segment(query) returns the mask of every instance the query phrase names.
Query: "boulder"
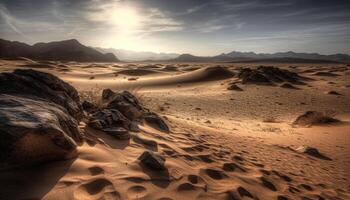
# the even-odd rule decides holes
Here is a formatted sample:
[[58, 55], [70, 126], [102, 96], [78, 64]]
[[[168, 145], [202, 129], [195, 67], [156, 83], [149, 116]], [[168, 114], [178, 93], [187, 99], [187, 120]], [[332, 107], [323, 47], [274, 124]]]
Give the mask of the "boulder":
[[165, 169], [164, 162], [165, 164], [165, 158], [164, 158], [159, 155], [154, 153], [155, 152], [149, 151], [145, 151], [138, 159], [141, 163], [143, 165], [152, 170], [160, 171]]
[[339, 122], [339, 120], [325, 114], [321, 112], [313, 111], [308, 111], [298, 117], [297, 118], [293, 123], [293, 124], [303, 126], [308, 126], [320, 124], [319, 125], [325, 124], [329, 124], [337, 122]]
[[17, 69], [12, 73], [0, 73], [0, 94], [8, 94], [18, 96], [24, 96], [30, 98], [34, 97], [39, 98], [43, 100], [48, 102], [52, 102], [61, 106], [68, 111], [68, 113], [76, 119], [81, 120], [84, 116], [82, 108], [80, 104], [80, 99], [78, 93], [75, 88], [53, 75], [46, 73], [30, 69]]
[[15, 165], [24, 165], [53, 160], [67, 159], [77, 156], [76, 146], [83, 142], [83, 136], [79, 130], [78, 123], [84, 116], [77, 91], [73, 87], [56, 77], [50, 74], [29, 69], [29, 70], [18, 69], [11, 73], [0, 73], [0, 151], [2, 152], [0, 156], [0, 167], [9, 167]]
[[4, 94], [0, 94], [0, 152], [0, 168], [16, 165], [22, 165], [35, 163], [52, 160], [68, 159], [77, 156], [76, 145], [82, 141], [82, 136], [78, 127], [78, 123], [73, 117], [66, 113], [65, 109], [57, 104], [51, 103], [34, 98], [32, 99]]

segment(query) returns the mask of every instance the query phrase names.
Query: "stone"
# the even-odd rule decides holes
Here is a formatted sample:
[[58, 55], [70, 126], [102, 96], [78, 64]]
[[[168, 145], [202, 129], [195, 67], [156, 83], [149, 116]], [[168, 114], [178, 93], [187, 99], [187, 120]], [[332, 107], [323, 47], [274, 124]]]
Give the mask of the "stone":
[[330, 116], [328, 116], [323, 113], [315, 111], [308, 111], [298, 117], [293, 123], [295, 125], [308, 126], [320, 124], [320, 125], [325, 124], [329, 124], [339, 122], [339, 120], [334, 118]]
[[326, 160], [331, 160], [330, 158], [319, 152], [320, 151], [316, 148], [307, 146], [301, 146], [297, 148], [296, 151], [318, 158]]
[[82, 108], [80, 103], [80, 99], [78, 93], [75, 88], [60, 79], [54, 75], [30, 69], [17, 69], [12, 73], [0, 73], [0, 94], [6, 94], [19, 96], [29, 96], [43, 99], [43, 100], [57, 104], [61, 106], [68, 111], [68, 113], [76, 119], [81, 120], [84, 116]]
[[112, 128], [108, 128], [102, 129], [103, 131], [104, 132], [113, 137], [120, 140], [125, 140], [130, 139], [130, 135], [128, 131], [128, 130], [124, 129], [126, 128], [120, 127], [114, 127]]
[[242, 89], [235, 84], [231, 84], [227, 89], [229, 90], [242, 91], [244, 90]]
[[29, 69], [18, 69], [11, 73], [0, 73], [0, 151], [2, 152], [0, 156], [0, 168], [5, 168], [15, 166], [21, 166], [55, 160], [69, 159], [77, 156], [76, 146], [83, 143], [83, 135], [80, 131], [78, 124], [84, 115], [78, 93], [73, 87], [56, 77], [50, 74]]
[[160, 171], [165, 169], [165, 158], [164, 158], [159, 155], [154, 153], [155, 152], [149, 151], [144, 151], [143, 153], [138, 159], [141, 163], [143, 165], [152, 170]]
[[152, 127], [157, 129], [161, 131], [167, 132], [171, 131], [170, 130], [168, 126], [163, 119], [158, 116], [157, 114], [153, 113], [148, 113], [144, 115], [144, 119], [146, 123]]

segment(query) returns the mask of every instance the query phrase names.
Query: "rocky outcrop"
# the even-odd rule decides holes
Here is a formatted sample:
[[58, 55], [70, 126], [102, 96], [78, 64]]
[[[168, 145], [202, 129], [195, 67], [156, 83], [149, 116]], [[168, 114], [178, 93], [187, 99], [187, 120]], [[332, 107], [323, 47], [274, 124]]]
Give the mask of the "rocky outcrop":
[[137, 98], [127, 91], [118, 92], [114, 92], [109, 89], [105, 89], [102, 93], [102, 105], [99, 107], [90, 103], [84, 103], [84, 108], [88, 113], [88, 120], [87, 125], [92, 128], [102, 131], [118, 139], [130, 139], [127, 135], [126, 131], [138, 132], [139, 130], [138, 123], [146, 123], [152, 127], [165, 132], [169, 132], [169, 128], [162, 118], [161, 118], [156, 114], [150, 111], [141, 105]]
[[77, 123], [83, 118], [83, 113], [77, 91], [73, 87], [54, 76], [49, 74], [32, 70], [16, 70], [12, 73], [4, 73], [0, 74], [0, 152], [0, 168], [7, 167], [14, 165], [19, 165], [30, 164], [52, 160], [57, 160], [71, 158], [77, 155], [76, 147], [84, 140]]
[[268, 66], [261, 66], [255, 69], [247, 68], [245, 68], [241, 69], [238, 75], [238, 77], [241, 81], [242, 84], [256, 84], [269, 85], [273, 85], [276, 83], [288, 82], [296, 84], [305, 84], [301, 81], [307, 79], [305, 78], [300, 76], [296, 73], [284, 69], [280, 69], [276, 67]]

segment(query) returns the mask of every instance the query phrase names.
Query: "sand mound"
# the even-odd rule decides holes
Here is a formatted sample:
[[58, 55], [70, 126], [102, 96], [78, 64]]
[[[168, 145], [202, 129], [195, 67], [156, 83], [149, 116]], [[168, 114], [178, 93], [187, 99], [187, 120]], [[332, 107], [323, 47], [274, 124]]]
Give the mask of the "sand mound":
[[211, 67], [199, 69], [191, 72], [187, 72], [177, 75], [157, 77], [154, 77], [149, 79], [145, 79], [139, 80], [136, 82], [128, 83], [130, 84], [127, 86], [133, 87], [131, 86], [139, 87], [137, 86], [144, 87], [150, 87], [173, 86], [178, 86], [179, 84], [200, 83], [212, 81], [216, 81], [230, 78], [234, 76], [233, 72], [223, 67], [218, 66], [216, 67]]
[[131, 76], [142, 76], [149, 75], [153, 74], [160, 73], [160, 72], [152, 70], [146, 69], [128, 69], [126, 70], [122, 70], [115, 73], [117, 74], [121, 74]]

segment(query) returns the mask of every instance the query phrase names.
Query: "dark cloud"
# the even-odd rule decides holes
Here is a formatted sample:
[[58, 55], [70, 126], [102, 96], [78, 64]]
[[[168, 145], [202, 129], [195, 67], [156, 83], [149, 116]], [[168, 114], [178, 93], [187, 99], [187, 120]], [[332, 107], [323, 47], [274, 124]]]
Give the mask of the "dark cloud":
[[[130, 48], [137, 49], [136, 43], [140, 45], [142, 50], [177, 51], [186, 51], [201, 54], [213, 54], [235, 49], [240, 50], [250, 50], [260, 52], [267, 52], [289, 50], [328, 53], [342, 52], [350, 53], [350, 47], [346, 47], [350, 40], [350, 1], [346, 0], [288, 0], [255, 0], [251, 1], [243, 0], [141, 0], [32, 0], [0, 0], [0, 37], [28, 42], [57, 40], [75, 37], [90, 45], [107, 46], [114, 46], [118, 48]], [[121, 12], [118, 7], [135, 8], [137, 14], [130, 11], [120, 15], [114, 13]], [[123, 17], [133, 18], [128, 25]]]

